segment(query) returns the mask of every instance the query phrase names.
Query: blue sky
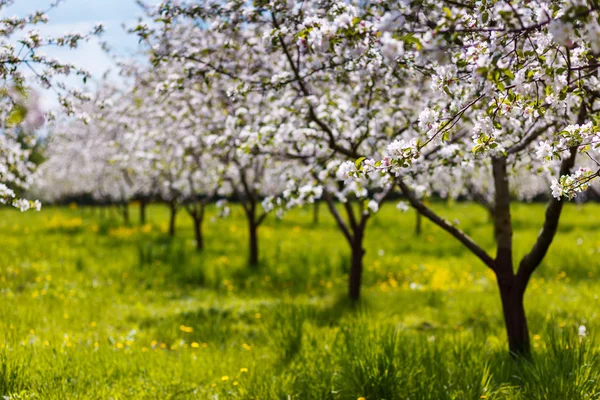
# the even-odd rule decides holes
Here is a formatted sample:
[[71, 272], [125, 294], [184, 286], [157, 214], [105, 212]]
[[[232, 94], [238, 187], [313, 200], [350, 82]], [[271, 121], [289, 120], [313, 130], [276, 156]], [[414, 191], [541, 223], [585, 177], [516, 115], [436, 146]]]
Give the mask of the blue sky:
[[[130, 57], [134, 55], [138, 48], [137, 39], [134, 35], [128, 35], [122, 27], [123, 23], [131, 27], [143, 13], [134, 0], [64, 0], [59, 6], [48, 13], [49, 24], [37, 26], [42, 34], [58, 35], [73, 31], [84, 32], [90, 30], [97, 22], [102, 22], [107, 30], [100, 39], [106, 41], [121, 56]], [[88, 70], [96, 77], [101, 77], [106, 70], [113, 68], [113, 63], [100, 47], [97, 40], [93, 40], [88, 43], [84, 43], [79, 49], [74, 50], [50, 48], [43, 50], [49, 55], [64, 61], [73, 63]], [[4, 16], [22, 16], [28, 14], [37, 9], [46, 10], [52, 0], [16, 0], [12, 6], [1, 11]]]

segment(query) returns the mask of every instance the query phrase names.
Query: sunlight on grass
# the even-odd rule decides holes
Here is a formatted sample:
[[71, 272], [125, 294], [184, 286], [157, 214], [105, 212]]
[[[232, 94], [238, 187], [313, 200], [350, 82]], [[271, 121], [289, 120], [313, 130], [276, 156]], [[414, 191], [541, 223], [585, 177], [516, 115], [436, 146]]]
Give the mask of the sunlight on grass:
[[[177, 238], [170, 240], [161, 232], [169, 213], [166, 207], [156, 205], [148, 209], [149, 224], [125, 226], [86, 207], [50, 208], [41, 213], [19, 214], [3, 208], [0, 212], [0, 394], [10, 399], [121, 398], [358, 399], [595, 399], [600, 391], [599, 349], [593, 338], [599, 319], [598, 257], [600, 237], [595, 218], [600, 206], [567, 206], [559, 235], [525, 295], [534, 352], [533, 363], [516, 362], [507, 357], [502, 316], [493, 274], [445, 233], [425, 222], [420, 238], [413, 235], [414, 214], [401, 214], [388, 204], [377, 216], [367, 233], [363, 301], [356, 307], [345, 300], [349, 250], [333, 221], [323, 216], [320, 225], [313, 225], [310, 210], [297, 210], [281, 221], [270, 219], [259, 232], [262, 252], [259, 271], [251, 271], [246, 264], [246, 229], [241, 210], [234, 208], [232, 218], [220, 221], [212, 208], [206, 222], [206, 251], [195, 252], [191, 222], [183, 215], [179, 216]], [[457, 204], [449, 208], [436, 205], [448, 218], [460, 220], [461, 228], [493, 251], [492, 230], [485, 211], [473, 205]], [[524, 254], [537, 235], [543, 213], [542, 205], [519, 205], [514, 208], [517, 230], [514, 236], [518, 254]], [[587, 337], [578, 336], [578, 326], [586, 325]]]

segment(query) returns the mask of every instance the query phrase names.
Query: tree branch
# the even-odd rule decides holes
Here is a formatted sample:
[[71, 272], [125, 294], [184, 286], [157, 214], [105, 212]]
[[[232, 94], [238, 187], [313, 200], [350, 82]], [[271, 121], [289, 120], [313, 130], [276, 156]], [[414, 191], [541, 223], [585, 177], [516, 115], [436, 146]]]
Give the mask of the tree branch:
[[[521, 260], [517, 274], [518, 281], [525, 287], [531, 276], [535, 270], [539, 265], [545, 256], [556, 234], [559, 221], [565, 201], [552, 197], [549, 202], [546, 210], [544, 224], [540, 233], [531, 251]], [[575, 163], [577, 152], [577, 147], [570, 148], [570, 156], [564, 159], [561, 164], [560, 172], [560, 176], [569, 174]]]
[[344, 235], [350, 245], [352, 245], [353, 241], [353, 237], [347, 225], [344, 221], [336, 208], [333, 200], [330, 193], [325, 188], [323, 191], [323, 196], [327, 203], [328, 207], [330, 211], [337, 223], [340, 229]]
[[418, 199], [413, 191], [399, 178], [398, 184], [403, 193], [407, 198], [413, 207], [421, 214], [456, 238], [486, 265], [493, 270], [495, 270], [495, 260], [490, 256], [465, 233], [443, 218], [439, 216], [432, 210], [423, 204], [423, 202]]

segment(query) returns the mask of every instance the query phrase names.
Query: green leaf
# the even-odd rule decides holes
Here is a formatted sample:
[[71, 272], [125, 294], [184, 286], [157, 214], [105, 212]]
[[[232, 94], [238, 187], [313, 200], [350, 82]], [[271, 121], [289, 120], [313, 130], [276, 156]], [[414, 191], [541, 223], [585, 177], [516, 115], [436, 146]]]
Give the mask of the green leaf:
[[487, 23], [489, 20], [489, 15], [487, 11], [485, 12], [483, 12], [481, 18], [483, 23]]
[[355, 165], [357, 168], [361, 168], [360, 167], [362, 163], [366, 158], [367, 157], [361, 157], [355, 161]]
[[25, 118], [27, 111], [22, 107], [18, 105], [15, 105], [8, 115], [7, 124], [10, 126], [16, 126], [22, 123]]

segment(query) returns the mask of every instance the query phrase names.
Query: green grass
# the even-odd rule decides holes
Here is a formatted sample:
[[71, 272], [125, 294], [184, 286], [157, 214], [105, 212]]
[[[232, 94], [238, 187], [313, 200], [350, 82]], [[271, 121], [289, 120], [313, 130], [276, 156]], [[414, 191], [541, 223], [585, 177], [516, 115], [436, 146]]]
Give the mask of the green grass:
[[[21, 213], [0, 209], [0, 395], [8, 399], [170, 399], [406, 399], [600, 399], [600, 350], [593, 337], [600, 324], [599, 205], [566, 206], [559, 234], [542, 266], [535, 274], [525, 297], [534, 353], [532, 362], [518, 362], [508, 357], [499, 299], [493, 275], [457, 242], [426, 221], [420, 238], [413, 235], [415, 215], [398, 213], [390, 203], [373, 219], [367, 231], [363, 298], [357, 307], [346, 302], [349, 249], [323, 206], [321, 223], [314, 226], [311, 209], [294, 211], [283, 220], [268, 219], [260, 231], [261, 267], [257, 272], [247, 268], [247, 230], [241, 209], [234, 208], [232, 217], [221, 221], [210, 208], [205, 225], [205, 251], [199, 255], [194, 249], [192, 225], [184, 211], [179, 214], [177, 238], [166, 239], [168, 207], [157, 205], [148, 209], [149, 225], [124, 227], [116, 216], [102, 218], [96, 209], [45, 208], [42, 213]], [[493, 251], [492, 229], [485, 210], [473, 205], [461, 204], [434, 205], [487, 249]], [[516, 205], [513, 209], [516, 253], [524, 254], [538, 234], [543, 216], [543, 205]], [[578, 325], [586, 325], [589, 335], [582, 339], [577, 336]]]

